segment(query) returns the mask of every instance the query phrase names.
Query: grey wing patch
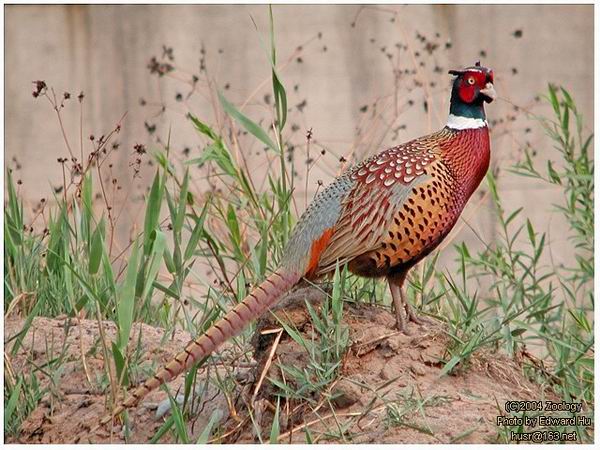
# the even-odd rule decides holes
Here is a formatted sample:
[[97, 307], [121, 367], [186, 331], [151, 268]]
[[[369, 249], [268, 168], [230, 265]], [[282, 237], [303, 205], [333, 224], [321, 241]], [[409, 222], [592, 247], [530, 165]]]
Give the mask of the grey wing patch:
[[352, 189], [355, 183], [349, 171], [337, 178], [315, 197], [301, 216], [285, 248], [282, 265], [285, 269], [304, 274], [310, 259], [310, 255], [313, 242], [322, 236], [325, 230], [334, 227], [340, 217], [344, 200]]

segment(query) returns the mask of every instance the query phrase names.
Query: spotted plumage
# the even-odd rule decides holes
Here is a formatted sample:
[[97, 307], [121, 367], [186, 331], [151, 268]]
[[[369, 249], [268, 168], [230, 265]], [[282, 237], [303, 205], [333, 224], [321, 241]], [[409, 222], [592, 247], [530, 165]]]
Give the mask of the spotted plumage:
[[398, 182], [408, 184], [417, 177], [423, 174], [426, 166], [433, 162], [436, 156], [426, 141], [418, 140], [414, 140], [404, 145], [392, 148], [366, 161], [352, 172], [351, 178], [357, 182], [382, 187], [389, 187]]
[[148, 392], [171, 380], [198, 361], [209, 355], [226, 340], [242, 331], [248, 323], [267, 311], [283, 294], [303, 278], [316, 279], [331, 272], [339, 265], [346, 264], [352, 272], [365, 277], [385, 277], [389, 284], [399, 329], [406, 332], [405, 319], [421, 323], [404, 298], [402, 286], [410, 268], [436, 248], [456, 223], [464, 207], [486, 173], [490, 157], [490, 142], [484, 106], [495, 98], [492, 70], [477, 65], [449, 73], [456, 76], [453, 83], [448, 122], [442, 130], [381, 152], [344, 173], [318, 194], [300, 218], [289, 240], [278, 269], [259, 285], [239, 304], [189, 345], [163, 368], [139, 387], [118, 407], [100, 422], [105, 423], [125, 409], [136, 405]]
[[401, 268], [408, 268], [430, 253], [448, 233], [457, 220], [468, 199], [486, 172], [489, 162], [489, 140], [487, 127], [468, 130], [454, 130], [446, 127], [439, 132], [390, 149], [367, 160], [343, 176], [353, 181], [353, 188], [348, 192], [328, 244], [321, 256], [316, 274], [324, 274], [331, 271], [337, 264], [348, 262], [350, 270], [362, 276], [381, 277]]

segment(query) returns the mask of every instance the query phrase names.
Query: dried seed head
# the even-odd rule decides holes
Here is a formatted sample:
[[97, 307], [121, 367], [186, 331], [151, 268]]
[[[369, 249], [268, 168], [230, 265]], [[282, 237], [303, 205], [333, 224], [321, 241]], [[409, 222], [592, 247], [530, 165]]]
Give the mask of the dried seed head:
[[37, 81], [33, 81], [34, 86], [34, 90], [32, 94], [34, 98], [36, 98], [45, 93], [47, 89], [47, 85], [46, 85], [45, 81], [41, 80], [35, 80]]

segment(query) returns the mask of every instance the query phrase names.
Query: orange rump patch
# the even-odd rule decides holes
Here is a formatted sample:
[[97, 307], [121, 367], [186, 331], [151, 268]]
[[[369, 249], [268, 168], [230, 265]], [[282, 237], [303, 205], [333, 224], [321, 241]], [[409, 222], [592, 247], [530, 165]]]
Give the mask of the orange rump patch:
[[309, 263], [306, 270], [306, 277], [312, 277], [318, 266], [320, 256], [325, 248], [326, 248], [333, 234], [333, 228], [327, 228], [321, 236], [312, 243]]

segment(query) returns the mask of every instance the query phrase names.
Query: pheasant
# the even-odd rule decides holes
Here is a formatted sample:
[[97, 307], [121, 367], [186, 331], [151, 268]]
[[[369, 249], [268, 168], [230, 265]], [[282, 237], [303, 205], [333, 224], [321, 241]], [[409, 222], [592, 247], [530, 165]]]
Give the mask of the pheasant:
[[245, 299], [192, 342], [154, 375], [133, 391], [127, 399], [100, 421], [103, 425], [126, 409], [134, 406], [151, 391], [171, 380], [211, 353], [227, 340], [236, 335], [275, 304], [282, 296], [302, 279], [314, 280], [334, 271], [337, 265], [346, 264], [352, 273], [365, 277], [386, 278], [391, 292], [398, 330], [406, 332], [406, 321], [421, 322], [405, 299], [402, 287], [409, 270], [438, 246], [454, 226], [467, 202], [480, 183], [488, 168], [490, 157], [490, 141], [484, 106], [495, 99], [493, 72], [476, 62], [475, 66], [448, 72], [454, 76], [450, 102], [450, 112], [446, 126], [437, 132], [385, 150], [350, 169], [317, 195], [300, 218], [289, 240], [279, 267], [250, 293]]

